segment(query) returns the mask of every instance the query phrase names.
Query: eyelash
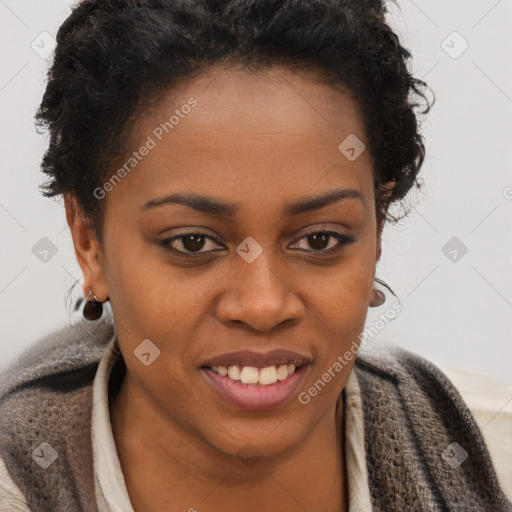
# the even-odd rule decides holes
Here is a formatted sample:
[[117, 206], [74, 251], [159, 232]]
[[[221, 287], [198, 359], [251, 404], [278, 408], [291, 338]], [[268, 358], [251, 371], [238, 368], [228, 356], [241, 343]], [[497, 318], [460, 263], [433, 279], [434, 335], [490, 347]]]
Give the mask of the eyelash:
[[[334, 231], [320, 230], [307, 233], [296, 241], [299, 242], [313, 235], [317, 235], [321, 234], [328, 235], [334, 238], [338, 241], [337, 245], [326, 250], [325, 249], [306, 251], [308, 252], [321, 255], [333, 255], [339, 253], [348, 245], [356, 241], [356, 238]], [[208, 239], [218, 244], [221, 244], [212, 237], [204, 233], [198, 232], [191, 232], [178, 235], [161, 241], [158, 245], [171, 252], [190, 257], [195, 257], [201, 255], [211, 255], [219, 250], [210, 251], [194, 252], [181, 251], [173, 248], [171, 245], [175, 240], [183, 239], [192, 235], [198, 235]]]

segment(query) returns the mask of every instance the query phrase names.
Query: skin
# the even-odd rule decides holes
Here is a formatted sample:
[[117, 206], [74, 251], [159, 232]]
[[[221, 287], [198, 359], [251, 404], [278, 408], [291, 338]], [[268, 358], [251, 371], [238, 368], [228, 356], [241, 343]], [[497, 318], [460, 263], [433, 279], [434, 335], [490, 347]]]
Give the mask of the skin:
[[[110, 297], [121, 351], [128, 371], [111, 406], [112, 428], [127, 488], [135, 512], [158, 511], [279, 510], [283, 512], [348, 510], [348, 496], [341, 394], [354, 363], [354, 359], [306, 406], [295, 398], [273, 410], [246, 412], [226, 402], [211, 387], [199, 367], [206, 358], [245, 348], [261, 352], [278, 348], [293, 350], [313, 358], [302, 391], [308, 389], [351, 345], [364, 328], [380, 248], [381, 226], [376, 215], [371, 160], [368, 150], [351, 162], [337, 148], [351, 132], [368, 145], [359, 109], [350, 95], [312, 81], [310, 76], [276, 67], [256, 75], [227, 68], [213, 68], [169, 92], [138, 120], [136, 151], [153, 131], [192, 96], [198, 103], [106, 197], [103, 251], [91, 229], [86, 226], [71, 196], [66, 198], [66, 212], [83, 278], [84, 293], [91, 289], [101, 302]], [[173, 203], [143, 211], [144, 202], [176, 192], [204, 195], [239, 205], [240, 211], [232, 217], [219, 217]], [[296, 216], [283, 215], [284, 204], [341, 188], [360, 191], [364, 200], [348, 198]], [[171, 245], [184, 256], [156, 244], [184, 231], [212, 236], [196, 252], [217, 251], [211, 255], [185, 254], [195, 247], [177, 238]], [[321, 247], [305, 235], [328, 229], [357, 239], [334, 255], [325, 254], [339, 243], [331, 236]], [[148, 337], [162, 352], [149, 367], [142, 364], [133, 352]], [[249, 265], [235, 251], [248, 235], [262, 246], [263, 253]], [[240, 454], [252, 451], [256, 458], [251, 462]]]

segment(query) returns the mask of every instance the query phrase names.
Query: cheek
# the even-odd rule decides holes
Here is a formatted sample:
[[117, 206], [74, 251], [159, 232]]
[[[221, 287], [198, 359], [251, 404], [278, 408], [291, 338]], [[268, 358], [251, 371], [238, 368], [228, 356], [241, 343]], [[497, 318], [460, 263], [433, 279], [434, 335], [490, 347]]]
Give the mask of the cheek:
[[178, 270], [167, 261], [163, 249], [151, 246], [135, 235], [129, 237], [125, 235], [117, 238], [112, 237], [113, 242], [109, 254], [114, 263], [108, 271], [108, 284], [111, 301], [116, 319], [129, 333], [137, 336], [161, 338], [196, 304], [200, 302], [202, 294], [195, 281], [191, 281], [185, 270]]
[[332, 266], [322, 280], [322, 284], [319, 290], [319, 298], [324, 298], [326, 307], [343, 305], [344, 309], [357, 310], [360, 308], [362, 303], [367, 303], [372, 286], [375, 270], [376, 259], [375, 254], [376, 246], [373, 240], [366, 237], [355, 243], [348, 251], [345, 258], [342, 259], [338, 265]]
[[364, 328], [369, 306], [375, 269], [375, 244], [369, 240], [364, 243], [360, 243], [340, 265], [332, 268], [328, 276], [321, 280], [321, 284], [310, 298], [310, 305], [320, 320], [319, 325], [328, 343], [324, 351], [331, 359], [335, 353], [340, 353], [355, 340], [359, 343], [358, 337]]

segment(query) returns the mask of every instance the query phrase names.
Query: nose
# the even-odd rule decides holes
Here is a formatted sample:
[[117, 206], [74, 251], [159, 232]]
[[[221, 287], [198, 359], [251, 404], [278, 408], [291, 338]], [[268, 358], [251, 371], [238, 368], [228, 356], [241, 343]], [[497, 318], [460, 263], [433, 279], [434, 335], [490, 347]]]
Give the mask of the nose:
[[294, 287], [294, 283], [289, 272], [284, 272], [283, 268], [264, 251], [253, 263], [248, 263], [238, 256], [234, 263], [235, 267], [229, 275], [228, 279], [229, 283], [219, 299], [216, 306], [217, 319], [226, 324], [241, 323], [250, 328], [262, 332], [269, 331], [284, 323], [294, 324], [304, 316], [305, 307], [297, 291]]

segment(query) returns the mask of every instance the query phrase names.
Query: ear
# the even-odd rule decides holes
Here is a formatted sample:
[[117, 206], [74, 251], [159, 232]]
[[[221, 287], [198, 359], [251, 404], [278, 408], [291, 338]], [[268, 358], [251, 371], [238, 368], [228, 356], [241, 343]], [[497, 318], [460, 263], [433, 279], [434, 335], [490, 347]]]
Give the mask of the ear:
[[[381, 240], [382, 233], [385, 222], [384, 218], [387, 211], [389, 207], [389, 202], [387, 202], [385, 209], [381, 218], [377, 226], [377, 242], [376, 261], [379, 261], [382, 253]], [[381, 188], [384, 192], [386, 199], [390, 199], [389, 198], [395, 185], [395, 181], [391, 181], [385, 183], [381, 185]]]
[[64, 198], [66, 215], [67, 222], [71, 232], [76, 256], [82, 271], [83, 277], [83, 292], [86, 297], [89, 290], [102, 302], [106, 300], [109, 294], [104, 269], [103, 256], [101, 248], [93, 229], [89, 226], [80, 209], [75, 198], [67, 193]]

